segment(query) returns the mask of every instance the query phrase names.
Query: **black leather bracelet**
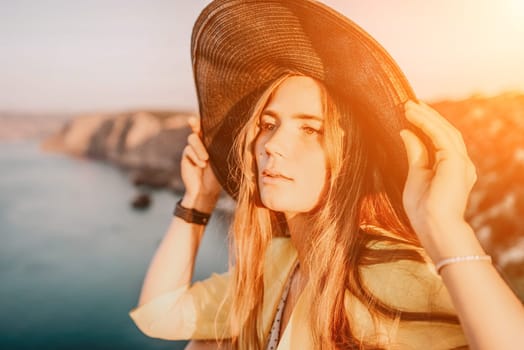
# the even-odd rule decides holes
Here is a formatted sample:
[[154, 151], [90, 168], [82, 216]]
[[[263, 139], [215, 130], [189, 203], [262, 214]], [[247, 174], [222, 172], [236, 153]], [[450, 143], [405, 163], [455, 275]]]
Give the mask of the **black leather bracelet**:
[[182, 198], [176, 204], [175, 211], [174, 209], [173, 215], [181, 218], [185, 221], [189, 223], [201, 225], [206, 225], [209, 221], [211, 214], [206, 213], [193, 209], [183, 207], [181, 204]]

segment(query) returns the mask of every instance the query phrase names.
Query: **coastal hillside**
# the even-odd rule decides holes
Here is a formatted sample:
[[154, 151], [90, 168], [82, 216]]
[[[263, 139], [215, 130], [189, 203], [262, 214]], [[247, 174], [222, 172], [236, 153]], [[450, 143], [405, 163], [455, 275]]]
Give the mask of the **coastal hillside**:
[[190, 132], [187, 121], [192, 114], [187, 112], [167, 111], [133, 111], [124, 113], [108, 114], [96, 114], [82, 115], [72, 119], [63, 125], [59, 131], [42, 141], [42, 149], [53, 152], [58, 152], [80, 157], [85, 157], [108, 162], [128, 171], [133, 182], [137, 185], [144, 185], [169, 188], [179, 192], [183, 190], [179, 166], [181, 158], [181, 153]]
[[72, 118], [68, 114], [46, 113], [46, 114], [31, 112], [24, 113], [0, 110], [0, 142], [15, 142], [27, 140], [40, 140], [45, 138], [49, 135], [54, 133], [68, 120]]
[[[524, 296], [524, 94], [508, 93], [493, 97], [473, 96], [469, 99], [440, 101], [430, 104], [462, 132], [470, 156], [477, 167], [478, 180], [473, 189], [466, 218], [474, 228], [483, 244], [521, 297]], [[134, 184], [169, 188], [176, 191], [183, 191], [179, 173], [180, 156], [189, 132], [187, 120], [193, 113], [172, 111], [131, 111], [127, 113], [84, 115], [71, 119], [57, 132], [42, 142], [43, 149], [106, 161], [128, 170]]]

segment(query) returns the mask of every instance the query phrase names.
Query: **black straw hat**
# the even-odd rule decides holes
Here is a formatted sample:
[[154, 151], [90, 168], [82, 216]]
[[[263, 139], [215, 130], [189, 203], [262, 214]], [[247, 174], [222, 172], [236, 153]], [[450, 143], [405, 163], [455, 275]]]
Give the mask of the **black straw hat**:
[[416, 98], [404, 75], [389, 54], [366, 32], [350, 20], [332, 9], [318, 2], [305, 0], [217, 0], [208, 5], [202, 12], [194, 25], [191, 44], [192, 63], [199, 104], [203, 141], [209, 153], [211, 165], [220, 183], [229, 194], [236, 198], [239, 180], [235, 178], [236, 166], [229, 156], [234, 137], [249, 117], [250, 109], [270, 83], [282, 75], [291, 72], [300, 73], [322, 81], [328, 90], [340, 96], [358, 108], [384, 153], [379, 168], [387, 173], [396, 196], [401, 191], [407, 175], [407, 160], [399, 132], [406, 126], [403, 103]]

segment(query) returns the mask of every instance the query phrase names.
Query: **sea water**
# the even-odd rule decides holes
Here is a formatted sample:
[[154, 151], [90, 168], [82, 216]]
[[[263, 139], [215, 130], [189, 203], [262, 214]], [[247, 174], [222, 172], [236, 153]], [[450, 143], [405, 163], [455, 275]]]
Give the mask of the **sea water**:
[[[133, 210], [129, 203], [137, 191], [130, 183], [126, 175], [112, 166], [99, 162], [40, 152], [37, 141], [18, 142], [0, 143], [0, 349], [183, 349], [186, 342], [174, 342], [148, 338], [137, 329], [127, 314], [136, 304], [146, 269], [171, 220], [173, 207], [178, 197], [169, 191], [153, 192], [151, 208], [143, 211]], [[214, 215], [206, 230], [197, 260], [194, 279], [203, 279], [213, 272], [221, 272], [227, 270], [227, 220], [225, 216]]]

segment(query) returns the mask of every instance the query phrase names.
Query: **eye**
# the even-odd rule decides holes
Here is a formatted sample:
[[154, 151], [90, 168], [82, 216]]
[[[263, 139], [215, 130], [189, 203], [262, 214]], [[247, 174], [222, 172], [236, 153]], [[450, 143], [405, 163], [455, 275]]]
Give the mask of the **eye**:
[[269, 131], [274, 130], [275, 126], [276, 125], [272, 123], [267, 121], [260, 121], [258, 124], [259, 128], [264, 131]]
[[318, 134], [322, 134], [321, 130], [318, 130], [312, 127], [308, 126], [302, 126], [302, 129], [305, 133], [309, 135]]

